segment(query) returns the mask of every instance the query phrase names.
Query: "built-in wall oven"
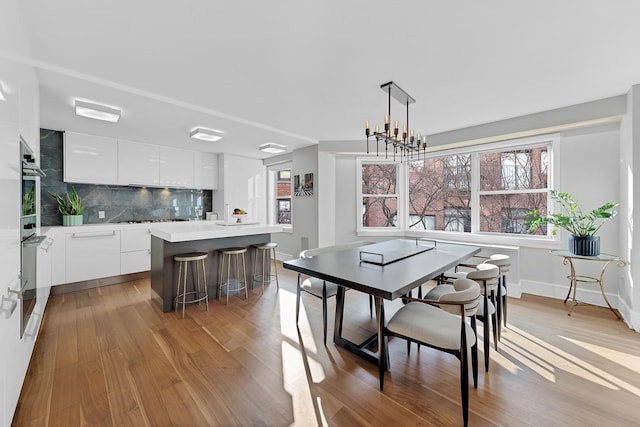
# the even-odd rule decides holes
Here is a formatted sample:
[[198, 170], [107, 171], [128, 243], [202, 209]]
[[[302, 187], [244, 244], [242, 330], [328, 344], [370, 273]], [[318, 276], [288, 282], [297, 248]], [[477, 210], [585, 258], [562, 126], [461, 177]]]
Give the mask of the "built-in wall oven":
[[39, 178], [45, 175], [38, 165], [34, 153], [21, 136], [20, 146], [21, 178], [21, 277], [20, 290], [15, 292], [19, 294], [21, 317], [21, 329], [20, 333], [22, 338], [36, 303], [37, 289], [37, 253], [38, 247], [46, 237], [37, 235], [39, 196], [39, 187], [38, 182]]

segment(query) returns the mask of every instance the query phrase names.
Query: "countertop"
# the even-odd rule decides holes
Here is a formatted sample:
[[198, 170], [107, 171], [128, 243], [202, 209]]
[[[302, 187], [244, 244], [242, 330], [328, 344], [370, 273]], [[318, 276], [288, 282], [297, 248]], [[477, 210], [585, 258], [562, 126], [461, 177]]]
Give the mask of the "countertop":
[[204, 221], [193, 221], [195, 222], [177, 223], [165, 223], [157, 227], [153, 224], [149, 225], [151, 236], [155, 236], [168, 242], [180, 242], [242, 236], [282, 232], [282, 226], [263, 224], [251, 224], [223, 225], [218, 222]]

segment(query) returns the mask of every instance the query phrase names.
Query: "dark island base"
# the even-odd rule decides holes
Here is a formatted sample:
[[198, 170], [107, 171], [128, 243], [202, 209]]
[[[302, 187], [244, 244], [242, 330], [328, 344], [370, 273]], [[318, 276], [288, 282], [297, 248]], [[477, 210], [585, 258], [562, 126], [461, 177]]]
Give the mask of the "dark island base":
[[[209, 256], [206, 261], [206, 275], [209, 299], [217, 298], [219, 267], [219, 256], [218, 249], [234, 247], [248, 247], [245, 256], [247, 281], [250, 289], [253, 285], [253, 277], [255, 250], [251, 245], [270, 243], [270, 234], [264, 234], [179, 242], [168, 242], [155, 236], [151, 236], [151, 295], [153, 300], [160, 304], [163, 312], [171, 311], [174, 307], [174, 302], [177, 292], [177, 281], [178, 269], [174, 267], [173, 255], [192, 252], [207, 252]], [[192, 282], [187, 285], [189, 290]]]

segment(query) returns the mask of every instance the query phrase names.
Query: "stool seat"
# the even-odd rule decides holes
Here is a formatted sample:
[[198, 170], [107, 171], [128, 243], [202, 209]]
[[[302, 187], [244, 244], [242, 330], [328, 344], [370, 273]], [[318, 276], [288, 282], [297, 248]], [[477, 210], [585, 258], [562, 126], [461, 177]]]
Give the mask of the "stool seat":
[[[177, 292], [175, 300], [175, 312], [182, 303], [182, 318], [184, 318], [186, 304], [191, 303], [199, 303], [204, 300], [208, 312], [208, 290], [206, 280], [206, 270], [205, 261], [208, 257], [208, 253], [204, 252], [192, 252], [188, 253], [178, 254], [174, 256], [174, 261], [179, 264], [178, 275]], [[187, 291], [187, 282], [189, 263], [193, 263], [194, 270], [192, 274], [194, 282], [193, 291]], [[193, 295], [192, 299], [187, 300], [187, 295]], [[201, 276], [202, 278], [203, 289], [201, 289]]]
[[[269, 242], [262, 244], [258, 244], [252, 245], [255, 249], [254, 265], [253, 280], [254, 284], [257, 283], [262, 285], [262, 293], [264, 293], [265, 285], [273, 281], [275, 281], [279, 290], [279, 284], [276, 261], [276, 255], [275, 250], [278, 245], [277, 243]], [[257, 270], [260, 266], [260, 271]]]
[[174, 257], [174, 261], [182, 262], [191, 261], [196, 261], [206, 259], [208, 256], [208, 254], [203, 252], [195, 252], [191, 253], [188, 253], [176, 255]]
[[247, 248], [235, 247], [234, 248], [230, 248], [220, 249], [219, 251], [224, 254], [227, 255], [235, 255], [242, 254], [247, 252]]

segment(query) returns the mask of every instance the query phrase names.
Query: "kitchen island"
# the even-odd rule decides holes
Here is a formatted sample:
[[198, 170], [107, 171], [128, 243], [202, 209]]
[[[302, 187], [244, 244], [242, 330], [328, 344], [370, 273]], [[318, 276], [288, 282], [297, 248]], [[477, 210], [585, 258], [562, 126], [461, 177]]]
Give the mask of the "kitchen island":
[[178, 254], [192, 252], [207, 252], [209, 256], [206, 261], [206, 273], [209, 298], [215, 298], [217, 294], [218, 282], [218, 249], [233, 247], [247, 247], [246, 264], [247, 281], [250, 288], [253, 282], [253, 270], [254, 250], [252, 245], [265, 243], [271, 241], [271, 233], [281, 232], [283, 227], [263, 224], [249, 224], [227, 225], [205, 221], [178, 223], [150, 228], [151, 240], [151, 295], [153, 300], [159, 303], [164, 313], [173, 309], [173, 304], [177, 291], [177, 271], [174, 267], [173, 257]]

